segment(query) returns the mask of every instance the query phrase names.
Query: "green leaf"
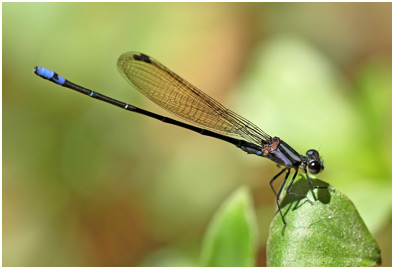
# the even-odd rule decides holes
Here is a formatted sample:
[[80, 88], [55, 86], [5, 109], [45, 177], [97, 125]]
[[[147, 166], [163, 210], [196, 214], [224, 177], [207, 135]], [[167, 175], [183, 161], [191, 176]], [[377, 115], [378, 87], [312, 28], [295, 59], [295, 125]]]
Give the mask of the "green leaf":
[[201, 257], [201, 262], [202, 266], [225, 266], [232, 267], [249, 266], [254, 266], [256, 258], [257, 246], [257, 225], [255, 213], [251, 199], [250, 193], [246, 187], [241, 187], [232, 194], [221, 206], [214, 216], [210, 224], [204, 239]]
[[[314, 186], [328, 186], [328, 188], [311, 190], [305, 177], [294, 183], [291, 192], [299, 194], [302, 196], [286, 195], [282, 201], [281, 206], [287, 224], [285, 229], [280, 216], [276, 214], [271, 224], [269, 238], [267, 244], [267, 266], [296, 266], [300, 267], [319, 266], [347, 266], [372, 266], [381, 264], [380, 250], [376, 241], [370, 233], [352, 202], [341, 192], [321, 180], [312, 180]], [[307, 195], [308, 199], [301, 197]]]

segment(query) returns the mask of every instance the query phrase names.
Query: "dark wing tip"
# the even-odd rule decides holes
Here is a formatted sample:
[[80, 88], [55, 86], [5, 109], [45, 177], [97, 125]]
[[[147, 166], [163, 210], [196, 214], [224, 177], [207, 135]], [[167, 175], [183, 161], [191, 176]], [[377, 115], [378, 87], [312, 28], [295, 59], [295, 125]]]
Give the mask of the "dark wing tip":
[[134, 54], [133, 56], [134, 60], [139, 61], [143, 61], [147, 63], [152, 63], [150, 57], [147, 55], [141, 53], [139, 54]]

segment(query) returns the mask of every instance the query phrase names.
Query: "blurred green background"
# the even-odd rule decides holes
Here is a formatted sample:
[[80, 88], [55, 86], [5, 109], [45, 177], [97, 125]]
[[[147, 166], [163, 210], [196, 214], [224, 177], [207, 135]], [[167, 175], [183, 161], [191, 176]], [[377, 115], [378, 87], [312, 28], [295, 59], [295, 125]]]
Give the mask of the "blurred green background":
[[279, 170], [270, 160], [246, 154], [232, 145], [138, 115], [134, 115], [63, 88], [35, 76], [32, 71], [35, 65], [45, 66], [76, 83], [157, 113], [169, 115], [129, 86], [117, 71], [116, 62], [120, 54], [127, 51], [138, 51], [150, 55], [231, 109], [255, 123], [268, 133], [280, 137], [302, 154], [311, 148], [318, 149], [324, 160], [326, 170], [317, 177], [338, 188], [351, 198], [382, 249], [383, 266], [391, 266], [392, 145], [391, 60], [391, 3], [60, 3], [3, 3], [3, 262], [3, 266], [198, 266], [202, 238], [212, 215], [231, 192], [241, 185], [249, 186], [252, 190], [259, 223], [259, 249], [257, 265], [265, 266], [265, 246], [269, 224], [275, 212], [274, 198], [268, 182]]

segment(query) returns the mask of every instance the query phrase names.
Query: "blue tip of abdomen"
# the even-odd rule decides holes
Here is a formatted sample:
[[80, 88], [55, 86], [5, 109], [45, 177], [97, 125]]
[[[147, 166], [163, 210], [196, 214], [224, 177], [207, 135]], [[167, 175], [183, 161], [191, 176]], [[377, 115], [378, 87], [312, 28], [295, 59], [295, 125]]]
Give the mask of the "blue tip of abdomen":
[[46, 79], [50, 79], [54, 76], [55, 72], [46, 68], [40, 67], [41, 66], [36, 66], [34, 69], [34, 73]]
[[44, 67], [36, 66], [34, 69], [34, 73], [39, 76], [45, 79], [47, 79], [60, 85], [62, 85], [65, 83], [65, 79], [57, 74], [57, 73]]

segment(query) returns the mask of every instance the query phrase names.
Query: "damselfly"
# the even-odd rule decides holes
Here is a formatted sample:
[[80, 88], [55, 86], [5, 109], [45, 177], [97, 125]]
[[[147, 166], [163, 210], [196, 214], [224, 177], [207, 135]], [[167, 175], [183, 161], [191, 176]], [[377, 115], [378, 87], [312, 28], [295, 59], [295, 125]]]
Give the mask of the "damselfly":
[[[231, 143], [247, 153], [270, 159], [281, 167], [281, 171], [272, 178], [269, 183], [276, 196], [276, 203], [284, 225], [286, 222], [279, 203], [281, 194], [290, 174], [291, 169], [296, 170], [286, 190], [288, 194], [300, 168], [305, 174], [311, 188], [314, 188], [307, 171], [316, 175], [324, 169], [323, 163], [317, 151], [313, 149], [307, 151], [305, 156], [300, 154], [278, 137], [272, 137], [251, 122], [225, 107], [215, 100], [152, 58], [142, 53], [126, 52], [119, 57], [117, 65], [120, 72], [126, 80], [143, 94], [158, 105], [179, 117], [191, 123], [189, 124], [156, 114], [151, 112], [112, 98], [70, 82], [51, 70], [41, 67], [34, 67], [34, 73], [57, 84], [132, 112], [134, 112], [194, 131], [200, 134], [216, 138]], [[273, 187], [273, 183], [282, 173], [287, 173], [277, 193]]]

